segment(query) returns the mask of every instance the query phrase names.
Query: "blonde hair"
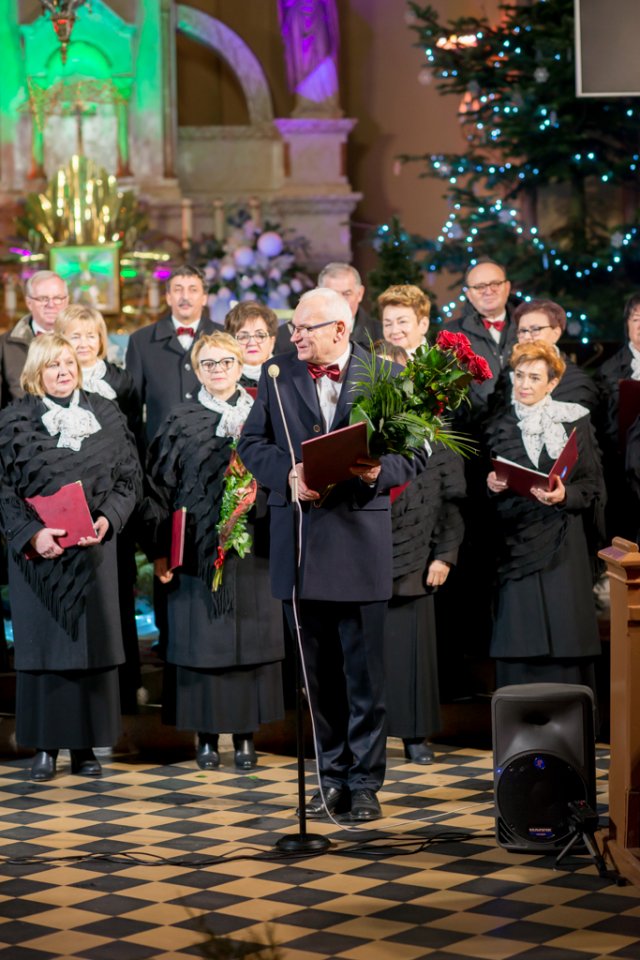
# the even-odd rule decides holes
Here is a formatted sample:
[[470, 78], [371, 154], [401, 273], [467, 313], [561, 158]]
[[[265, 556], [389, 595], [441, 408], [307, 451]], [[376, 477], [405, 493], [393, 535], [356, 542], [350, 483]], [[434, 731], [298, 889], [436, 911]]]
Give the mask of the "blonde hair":
[[402, 306], [413, 310], [418, 320], [429, 317], [431, 304], [429, 298], [419, 287], [410, 284], [389, 286], [376, 300], [380, 317], [385, 307], [390, 306]]
[[510, 359], [510, 366], [514, 370], [523, 363], [539, 360], [546, 362], [549, 379], [561, 379], [566, 369], [566, 364], [554, 346], [542, 341], [534, 341], [514, 345]]
[[191, 354], [191, 361], [193, 369], [197, 369], [199, 356], [202, 351], [205, 347], [212, 347], [226, 350], [235, 357], [242, 367], [244, 360], [244, 355], [242, 347], [234, 337], [227, 333], [218, 331], [211, 334], [204, 335], [197, 340], [192, 349]]
[[69, 349], [76, 360], [78, 377], [77, 387], [82, 387], [82, 371], [72, 344], [64, 337], [56, 332], [39, 335], [33, 339], [29, 347], [25, 364], [20, 379], [20, 385], [25, 393], [37, 396], [44, 396], [46, 392], [44, 389], [42, 375], [46, 366], [56, 360], [65, 348]]
[[55, 332], [66, 338], [66, 331], [69, 325], [75, 321], [80, 321], [84, 323], [93, 323], [97, 330], [99, 341], [98, 359], [103, 359], [107, 356], [108, 348], [108, 333], [106, 323], [101, 313], [96, 309], [90, 306], [82, 304], [74, 304], [63, 309], [57, 316], [54, 327]]

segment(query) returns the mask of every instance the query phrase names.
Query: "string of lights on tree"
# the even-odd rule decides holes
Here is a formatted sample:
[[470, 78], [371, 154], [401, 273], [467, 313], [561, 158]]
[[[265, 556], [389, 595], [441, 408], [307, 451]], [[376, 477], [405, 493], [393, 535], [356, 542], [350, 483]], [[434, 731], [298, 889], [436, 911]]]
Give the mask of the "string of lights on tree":
[[[435, 8], [411, 2], [405, 19], [418, 36], [426, 61], [417, 79], [424, 85], [436, 81], [439, 92], [457, 95], [464, 146], [460, 153], [401, 156], [402, 163], [421, 161], [424, 175], [441, 179], [445, 185], [449, 214], [438, 236], [416, 243], [422, 268], [428, 273], [448, 272], [458, 276], [452, 288], [458, 288], [466, 267], [481, 257], [490, 257], [505, 265], [516, 292], [525, 297], [543, 295], [560, 301], [568, 312], [570, 334], [586, 343], [594, 337], [618, 338], [622, 303], [640, 282], [640, 235], [636, 226], [639, 205], [638, 172], [640, 165], [639, 110], [630, 98], [578, 98], [575, 93], [573, 0], [539, 0], [522, 6], [503, 6], [500, 22], [492, 25], [486, 18], [464, 17], [442, 23]], [[448, 318], [460, 304], [457, 298], [440, 308]], [[390, 228], [384, 225], [377, 233], [381, 239]]]

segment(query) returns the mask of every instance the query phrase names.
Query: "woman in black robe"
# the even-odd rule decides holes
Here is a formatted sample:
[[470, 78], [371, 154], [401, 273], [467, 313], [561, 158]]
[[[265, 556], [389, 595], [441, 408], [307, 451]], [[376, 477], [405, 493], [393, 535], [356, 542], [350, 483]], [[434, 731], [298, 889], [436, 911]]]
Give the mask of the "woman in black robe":
[[[141, 449], [142, 422], [141, 405], [131, 377], [127, 371], [106, 359], [108, 350], [108, 332], [104, 319], [98, 310], [83, 304], [76, 304], [63, 309], [56, 319], [55, 330], [72, 343], [82, 370], [83, 388], [86, 393], [96, 394], [117, 403]], [[121, 623], [125, 660], [119, 671], [121, 707], [124, 713], [137, 713], [138, 691], [143, 687], [135, 615], [135, 587], [137, 575], [135, 556], [134, 517], [118, 537], [117, 545]]]
[[[596, 379], [600, 392], [600, 408], [597, 423], [603, 456], [603, 462], [608, 498], [606, 514], [607, 524], [607, 540], [619, 535], [635, 541], [640, 527], [640, 501], [637, 496], [635, 481], [630, 484], [625, 467], [625, 460], [628, 455], [632, 461], [637, 461], [639, 455], [636, 450], [627, 451], [627, 445], [631, 435], [631, 431], [624, 437], [620, 435], [619, 412], [620, 380], [640, 380], [640, 294], [634, 294], [626, 302], [623, 316], [625, 344], [599, 368]], [[637, 429], [633, 435], [634, 448], [636, 444]]]
[[[37, 749], [30, 776], [35, 780], [50, 780], [55, 774], [58, 748], [70, 748], [72, 773], [99, 776], [102, 770], [91, 747], [114, 745], [119, 733], [118, 664], [124, 661], [118, 602], [116, 536], [126, 523], [141, 493], [141, 471], [133, 440], [117, 406], [104, 398], [83, 393], [77, 358], [69, 342], [56, 334], [45, 334], [32, 341], [20, 382], [26, 394], [0, 413], [1, 520], [9, 551], [9, 583], [17, 677], [16, 736], [19, 744]], [[65, 531], [46, 528], [24, 498], [55, 493], [62, 485], [81, 480], [97, 534], [63, 550], [57, 540]], [[30, 560], [24, 552], [31, 546], [36, 557]]]
[[531, 682], [558, 682], [585, 683], [595, 689], [594, 660], [601, 653], [592, 587], [595, 555], [597, 551], [605, 496], [599, 452], [587, 410], [577, 404], [556, 401], [551, 395], [564, 373], [564, 363], [552, 346], [539, 342], [516, 345], [510, 362], [514, 371], [514, 405], [486, 425], [485, 446], [492, 457], [500, 456], [528, 468], [548, 473], [575, 427], [579, 454], [577, 463], [565, 483], [558, 476], [551, 490], [534, 486], [531, 499], [512, 492], [494, 470], [488, 473], [487, 482], [495, 515], [498, 553], [498, 600], [490, 652], [496, 660], [497, 686]]
[[[281, 664], [283, 649], [280, 608], [272, 598], [269, 588], [266, 501], [259, 492], [249, 517], [253, 536], [251, 552], [242, 558], [232, 549], [225, 554], [220, 588], [213, 589], [217, 571], [220, 576], [221, 538], [218, 529], [227, 471], [236, 441], [253, 402], [245, 390], [238, 387], [243, 355], [240, 345], [226, 333], [217, 333], [199, 338], [192, 351], [192, 365], [202, 385], [196, 398], [173, 409], [151, 444], [148, 458], [150, 495], [147, 511], [155, 530], [155, 571], [161, 581], [168, 584], [168, 662], [177, 665], [176, 720], [178, 728], [198, 730], [197, 763], [204, 770], [219, 766], [218, 737], [221, 732], [233, 732], [236, 767], [251, 770], [257, 763], [252, 734], [262, 724], [283, 717]], [[186, 508], [186, 527], [183, 563], [175, 573], [169, 569], [172, 515], [181, 508]]]
[[434, 754], [427, 737], [441, 726], [434, 600], [434, 592], [444, 584], [457, 559], [458, 549], [463, 539], [464, 527], [459, 506], [465, 494], [464, 470], [460, 456], [438, 443], [428, 460], [425, 471], [403, 488], [391, 491], [393, 543], [393, 596], [389, 603], [384, 640], [387, 718], [389, 735], [402, 738], [406, 758], [415, 763], [426, 764], [433, 762]]

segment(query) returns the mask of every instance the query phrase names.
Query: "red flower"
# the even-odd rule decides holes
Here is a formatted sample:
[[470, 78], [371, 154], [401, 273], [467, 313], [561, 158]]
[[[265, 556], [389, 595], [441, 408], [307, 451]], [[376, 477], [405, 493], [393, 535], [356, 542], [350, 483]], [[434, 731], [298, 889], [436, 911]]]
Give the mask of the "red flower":
[[475, 356], [475, 354], [472, 349], [469, 342], [467, 340], [467, 344], [461, 345], [457, 347], [455, 352], [457, 361], [466, 366], [470, 363]]
[[464, 334], [458, 333], [453, 333], [444, 329], [438, 335], [436, 341], [436, 346], [445, 350], [455, 350], [470, 348], [470, 341]]
[[486, 380], [494, 378], [487, 362], [483, 357], [474, 354], [474, 356], [469, 363], [469, 370], [475, 382], [480, 383]]

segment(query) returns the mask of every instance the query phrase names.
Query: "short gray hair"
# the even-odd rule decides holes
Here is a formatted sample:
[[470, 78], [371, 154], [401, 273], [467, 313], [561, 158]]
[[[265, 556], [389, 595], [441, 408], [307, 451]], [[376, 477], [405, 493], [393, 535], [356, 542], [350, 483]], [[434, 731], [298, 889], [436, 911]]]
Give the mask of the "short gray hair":
[[330, 288], [321, 287], [317, 287], [304, 293], [298, 302], [298, 307], [310, 300], [314, 298], [322, 299], [325, 303], [325, 308], [328, 315], [327, 320], [341, 321], [345, 323], [350, 333], [353, 328], [354, 319], [349, 305], [343, 296]]
[[341, 262], [331, 262], [324, 267], [320, 272], [318, 276], [317, 285], [320, 288], [324, 287], [325, 281], [330, 278], [332, 278], [343, 272], [350, 272], [353, 276], [355, 282], [357, 286], [362, 287], [362, 282], [361, 277], [357, 269], [349, 263]]
[[59, 279], [64, 285], [68, 296], [68, 289], [66, 281], [58, 274], [53, 271], [47, 270], [38, 271], [28, 278], [25, 284], [25, 296], [33, 298], [35, 285], [49, 280], [55, 278]]

